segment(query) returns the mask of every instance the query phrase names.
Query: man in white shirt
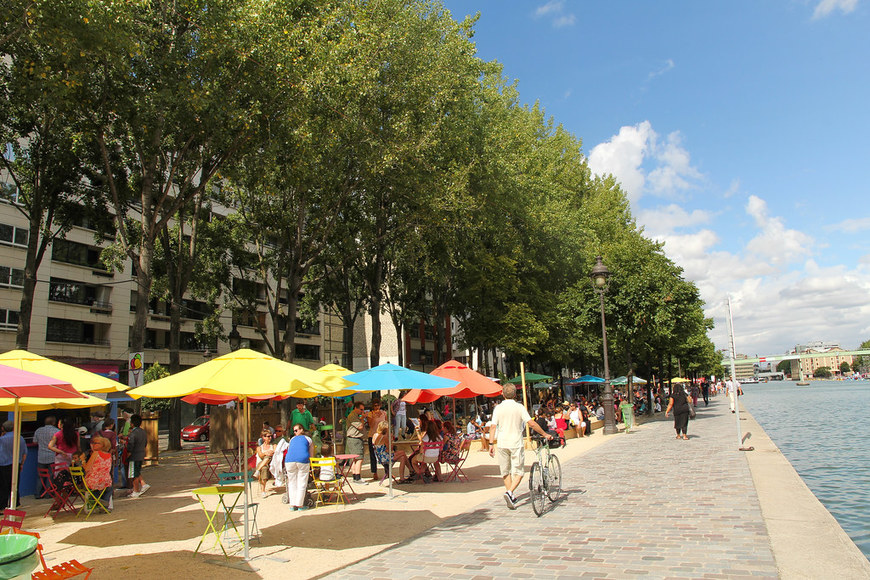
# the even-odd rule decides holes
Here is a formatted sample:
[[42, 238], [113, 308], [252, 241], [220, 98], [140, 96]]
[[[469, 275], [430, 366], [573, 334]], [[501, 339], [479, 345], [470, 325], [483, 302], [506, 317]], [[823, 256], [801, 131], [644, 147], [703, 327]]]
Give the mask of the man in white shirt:
[[[524, 406], [516, 402], [516, 387], [512, 384], [504, 384], [503, 389], [504, 401], [497, 405], [493, 412], [490, 430], [490, 442], [497, 442], [498, 450], [498, 463], [506, 490], [504, 495], [506, 503], [509, 509], [516, 509], [517, 500], [513, 493], [522, 480], [524, 472], [524, 427], [527, 425], [548, 440], [553, 438], [533, 420]], [[491, 456], [495, 455], [496, 450], [494, 444], [489, 451]]]

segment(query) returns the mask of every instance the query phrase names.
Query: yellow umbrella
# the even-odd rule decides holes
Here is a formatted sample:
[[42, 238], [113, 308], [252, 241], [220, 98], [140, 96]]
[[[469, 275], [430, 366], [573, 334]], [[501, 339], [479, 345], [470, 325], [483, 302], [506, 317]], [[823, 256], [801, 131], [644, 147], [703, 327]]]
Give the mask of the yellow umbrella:
[[671, 381], [673, 383], [683, 383], [690, 382], [690, 380], [685, 378], [681, 378], [679, 377], [677, 378], [672, 378]]
[[[247, 401], [249, 397], [261, 398], [266, 397], [295, 396], [300, 392], [313, 392], [317, 394], [326, 394], [346, 389], [355, 384], [340, 377], [318, 372], [248, 349], [241, 349], [200, 364], [192, 368], [149, 383], [128, 392], [131, 397], [171, 398], [187, 396], [195, 393], [234, 396], [244, 403], [246, 408], [245, 417], [249, 416]], [[244, 484], [244, 559], [249, 561], [249, 535], [248, 486]], [[243, 462], [244, 481], [247, 481], [247, 462]]]
[[[104, 406], [108, 404], [106, 400], [85, 394], [84, 398], [66, 398], [46, 399], [31, 397], [24, 397], [17, 399], [18, 403], [17, 408], [23, 412], [28, 412], [52, 409], [78, 409]], [[9, 412], [13, 411], [16, 406], [14, 400], [8, 399], [0, 399], [0, 412], [4, 411]]]
[[0, 364], [43, 375], [58, 378], [70, 383], [78, 391], [83, 393], [124, 391], [128, 389], [126, 385], [83, 369], [40, 356], [24, 350], [13, 350], [0, 355]]
[[234, 396], [243, 401], [249, 397], [298, 396], [297, 393], [327, 394], [349, 388], [354, 384], [338, 376], [333, 376], [280, 360], [265, 354], [246, 349], [241, 349], [164, 378], [149, 383], [128, 392], [131, 397], [169, 398], [186, 396], [197, 393]]

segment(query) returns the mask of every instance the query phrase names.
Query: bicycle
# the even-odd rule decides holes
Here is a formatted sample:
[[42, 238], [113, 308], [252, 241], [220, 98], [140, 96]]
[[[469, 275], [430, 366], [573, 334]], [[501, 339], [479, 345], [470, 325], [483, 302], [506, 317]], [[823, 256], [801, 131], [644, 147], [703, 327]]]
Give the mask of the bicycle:
[[536, 460], [531, 467], [529, 482], [531, 503], [534, 513], [539, 517], [544, 513], [545, 495], [552, 503], [558, 499], [561, 489], [562, 476], [560, 463], [558, 457], [550, 452], [549, 442], [542, 437], [538, 436], [531, 439], [537, 443], [536, 454]]

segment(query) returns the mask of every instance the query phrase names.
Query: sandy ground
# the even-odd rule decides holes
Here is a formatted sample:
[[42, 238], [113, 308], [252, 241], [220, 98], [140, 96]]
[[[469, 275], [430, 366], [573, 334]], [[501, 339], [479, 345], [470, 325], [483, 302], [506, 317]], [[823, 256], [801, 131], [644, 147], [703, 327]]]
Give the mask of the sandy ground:
[[[113, 514], [92, 515], [88, 521], [70, 514], [43, 518], [50, 502], [23, 497], [23, 508], [28, 514], [24, 528], [40, 532], [48, 566], [73, 558], [95, 568], [92, 578], [144, 577], [169, 572], [180, 578], [204, 576], [277, 578], [291, 571], [294, 578], [310, 578], [343, 567], [418, 534], [449, 518], [503, 493], [503, 486], [494, 460], [487, 453], [472, 450], [463, 470], [471, 481], [396, 486], [390, 499], [387, 488], [374, 483], [355, 487], [360, 500], [345, 506], [328, 506], [292, 513], [277, 491], [262, 499], [257, 488], [253, 500], [259, 503], [258, 522], [262, 537], [251, 540], [250, 561], [244, 562], [238, 543], [232, 543], [232, 555], [227, 559], [209, 538], [198, 555], [193, 553], [206, 526], [206, 518], [191, 490], [206, 484], [197, 483], [200, 474], [187, 451], [161, 454], [160, 466], [145, 467], [143, 475], [152, 488], [138, 499], [124, 498], [122, 489], [116, 492]], [[598, 430], [592, 437], [568, 440], [567, 447], [558, 453], [565, 462], [606, 441]], [[526, 452], [526, 461], [530, 466], [535, 453]], [[209, 499], [206, 504], [213, 508], [217, 499]], [[364, 478], [367, 473], [367, 462], [363, 468]]]

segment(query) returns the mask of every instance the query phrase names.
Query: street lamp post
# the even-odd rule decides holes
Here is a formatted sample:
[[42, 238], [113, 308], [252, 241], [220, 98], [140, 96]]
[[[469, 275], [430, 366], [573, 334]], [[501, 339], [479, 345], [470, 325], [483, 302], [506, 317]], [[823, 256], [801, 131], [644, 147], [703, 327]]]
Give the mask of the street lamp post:
[[591, 273], [591, 277], [594, 289], [599, 294], [600, 300], [601, 319], [603, 343], [604, 377], [604, 392], [602, 396], [602, 401], [604, 409], [604, 435], [614, 434], [618, 432], [615, 420], [612, 386], [610, 382], [606, 326], [604, 294], [606, 290], [610, 272], [602, 262], [602, 257], [598, 255], [596, 264]]

